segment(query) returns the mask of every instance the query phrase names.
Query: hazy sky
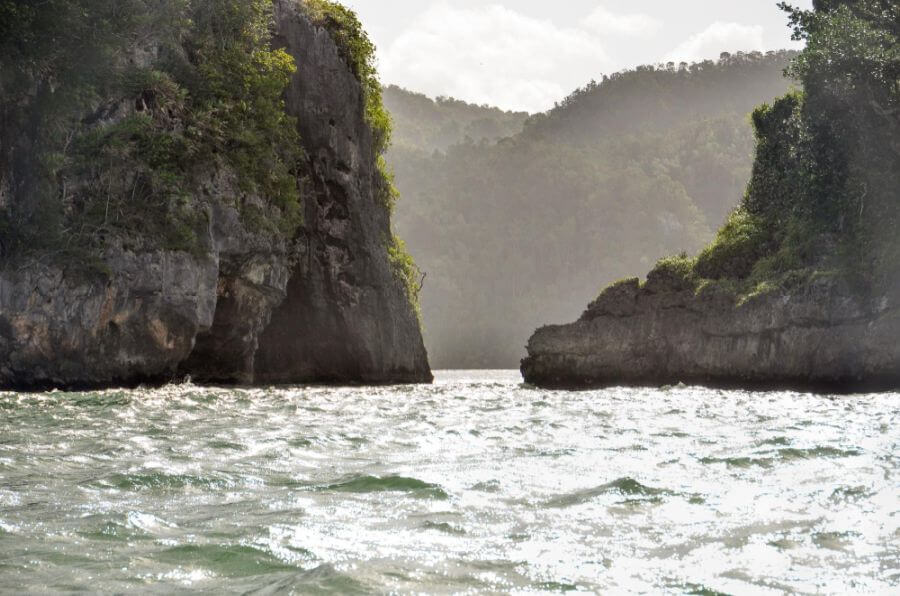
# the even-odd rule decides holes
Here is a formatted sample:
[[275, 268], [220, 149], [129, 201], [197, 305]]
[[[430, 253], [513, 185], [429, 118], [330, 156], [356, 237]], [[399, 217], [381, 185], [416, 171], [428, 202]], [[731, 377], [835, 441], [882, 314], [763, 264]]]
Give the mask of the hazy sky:
[[[791, 40], [784, 15], [773, 0], [341, 0], [356, 10], [378, 49], [379, 68], [383, 82], [392, 83], [432, 96], [448, 95], [476, 103], [487, 103], [509, 109], [543, 111], [593, 78], [639, 64], [717, 58], [722, 51], [766, 50], [798, 46]], [[794, 0], [794, 4], [810, 9], [812, 0]]]

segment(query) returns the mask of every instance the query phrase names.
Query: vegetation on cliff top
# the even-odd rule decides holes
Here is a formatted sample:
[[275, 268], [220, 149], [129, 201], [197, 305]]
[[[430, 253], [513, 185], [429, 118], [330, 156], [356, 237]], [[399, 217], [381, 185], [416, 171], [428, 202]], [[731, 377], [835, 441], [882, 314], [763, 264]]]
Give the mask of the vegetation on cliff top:
[[295, 67], [290, 55], [270, 47], [271, 1], [234, 2], [229, 0], [50, 0], [39, 3], [9, 0], [0, 3], [0, 98], [3, 144], [0, 148], [0, 176], [8, 186], [0, 208], [0, 237], [3, 260], [44, 253], [58, 260], [63, 254], [97, 255], [111, 238], [168, 248], [198, 251], [195, 227], [203, 225], [203, 210], [196, 201], [204, 184], [216, 184], [209, 174], [226, 165], [243, 195], [236, 206], [255, 224], [289, 236], [300, 222], [299, 195], [295, 172], [302, 154], [293, 121], [285, 114], [282, 96]]
[[[247, 228], [274, 238], [290, 239], [302, 222], [299, 191], [304, 157], [295, 121], [286, 114], [283, 96], [296, 69], [291, 55], [272, 47], [273, 0], [49, 0], [39, 3], [22, 0], [0, 0], [0, 266], [42, 258], [60, 264], [95, 264], [102, 270], [102, 253], [113, 242], [134, 249], [182, 250], [201, 254], [207, 211], [203, 204], [212, 197], [234, 201]], [[390, 213], [398, 194], [382, 154], [390, 142], [391, 120], [382, 103], [382, 89], [375, 70], [374, 47], [353, 12], [328, 0], [304, 0], [299, 4], [314, 22], [326, 27], [362, 88], [366, 116], [374, 141], [377, 198]], [[409, 279], [414, 266], [399, 242], [386, 241], [385, 252], [401, 283], [415, 299]]]
[[710, 246], [701, 252], [685, 275], [700, 284], [707, 280], [729, 283], [739, 297], [796, 287], [824, 275], [845, 277], [863, 296], [900, 283], [900, 240], [896, 234], [900, 220], [900, 31], [900, 4], [884, 0], [817, 0], [814, 11], [803, 11], [784, 4], [797, 39], [806, 39], [807, 46], [788, 71], [802, 83], [804, 91], [791, 93], [756, 109], [752, 119], [757, 139], [756, 160], [743, 202]]

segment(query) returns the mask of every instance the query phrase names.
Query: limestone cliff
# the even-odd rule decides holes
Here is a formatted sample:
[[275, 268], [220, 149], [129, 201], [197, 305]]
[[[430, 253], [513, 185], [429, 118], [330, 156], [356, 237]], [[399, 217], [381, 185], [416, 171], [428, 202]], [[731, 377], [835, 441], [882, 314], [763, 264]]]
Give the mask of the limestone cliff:
[[279, 383], [303, 381], [360, 382], [372, 383], [432, 381], [418, 321], [403, 287], [393, 275], [384, 249], [391, 236], [389, 213], [377, 199], [378, 176], [372, 129], [365, 121], [364, 98], [360, 84], [342, 62], [337, 48], [324, 28], [314, 26], [289, 0], [276, 0], [277, 44], [284, 45], [297, 60], [298, 72], [288, 92], [287, 111], [297, 117], [308, 155], [309, 183], [315, 200], [305, 202], [305, 226], [300, 236], [295, 267], [287, 287], [288, 298], [274, 313], [254, 360], [258, 382]]
[[[391, 237], [389, 213], [377, 195], [376, 151], [361, 84], [329, 32], [310, 18], [304, 6], [293, 0], [275, 0], [273, 44], [293, 56], [297, 69], [284, 96], [287, 113], [296, 119], [304, 154], [297, 177], [304, 221], [296, 233], [287, 239], [248, 224], [243, 205], [251, 204], [263, 213], [267, 207], [239, 185], [234, 171], [223, 165], [202, 174], [203, 184], [191, 189], [190, 208], [202, 215], [196, 250], [172, 250], [118, 237], [106, 245], [100, 258], [104, 276], [76, 274], [47, 254], [0, 272], [0, 387], [18, 389], [101, 387], [165, 382], [190, 376], [194, 381], [233, 384], [342, 382], [347, 383], [431, 382], [431, 375], [416, 315], [403, 283], [392, 270], [386, 249]], [[133, 110], [130, 103], [123, 103], [116, 111]]]
[[896, 295], [867, 299], [835, 280], [822, 279], [792, 292], [772, 292], [740, 302], [733, 294], [716, 290], [714, 286], [700, 290], [651, 275], [642, 287], [636, 278], [607, 288], [576, 323], [544, 327], [531, 336], [521, 368], [526, 382], [545, 387], [584, 388], [623, 385], [661, 385], [682, 383], [729, 387], [819, 389], [830, 391], [884, 390], [900, 386], [900, 306]]

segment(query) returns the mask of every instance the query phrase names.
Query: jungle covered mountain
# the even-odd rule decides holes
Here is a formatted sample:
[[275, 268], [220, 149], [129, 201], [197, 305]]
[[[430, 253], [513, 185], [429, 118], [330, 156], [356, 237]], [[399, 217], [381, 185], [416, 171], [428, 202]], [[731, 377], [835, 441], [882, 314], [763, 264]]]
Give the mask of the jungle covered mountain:
[[[530, 330], [543, 322], [575, 319], [599, 288], [634, 271], [647, 268], [663, 255], [701, 249], [742, 198], [751, 169], [754, 140], [749, 114], [756, 105], [786, 92], [793, 83], [783, 75], [795, 53], [785, 52], [723, 54], [718, 61], [647, 66], [605, 77], [578, 90], [547, 113], [528, 117], [518, 134], [506, 135], [515, 123], [515, 115], [470, 105], [459, 112], [447, 108], [460, 105], [443, 99], [428, 105], [421, 96], [388, 89], [385, 102], [395, 115], [396, 142], [387, 155], [402, 197], [396, 212], [397, 227], [426, 276], [420, 295], [431, 362], [438, 368], [499, 368], [517, 366]], [[442, 149], [452, 135], [440, 136], [439, 130], [469, 131], [462, 140]]]

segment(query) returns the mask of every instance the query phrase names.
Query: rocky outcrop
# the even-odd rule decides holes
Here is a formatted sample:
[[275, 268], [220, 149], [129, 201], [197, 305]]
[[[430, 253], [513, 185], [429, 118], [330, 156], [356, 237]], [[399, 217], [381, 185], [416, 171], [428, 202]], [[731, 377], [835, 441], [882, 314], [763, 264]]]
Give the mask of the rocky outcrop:
[[0, 386], [9, 389], [35, 389], [59, 387], [83, 387], [162, 382], [173, 378], [178, 364], [190, 354], [197, 334], [212, 324], [216, 303], [216, 264], [211, 258], [201, 261], [179, 253], [134, 253], [122, 251], [107, 255], [106, 264], [113, 273], [106, 283], [91, 283], [68, 277], [58, 267], [33, 265], [26, 270], [0, 275]]
[[252, 384], [256, 382], [254, 371], [254, 358], [259, 346], [259, 338], [269, 323], [273, 311], [285, 300], [291, 265], [289, 249], [285, 242], [247, 231], [234, 209], [224, 208], [214, 202], [211, 208], [210, 243], [217, 266], [214, 318], [198, 333], [190, 356], [179, 365], [179, 377], [188, 376], [199, 382]]
[[900, 304], [895, 293], [864, 299], [845, 283], [835, 279], [822, 278], [792, 292], [771, 292], [739, 301], [732, 292], [713, 284], [697, 288], [683, 280], [651, 276], [643, 286], [634, 278], [607, 288], [575, 324], [540, 328], [528, 341], [528, 355], [521, 364], [525, 381], [543, 387], [590, 388], [620, 385], [661, 385], [682, 383], [729, 387], [811, 389], [833, 391], [896, 389], [900, 384]]
[[287, 96], [287, 111], [297, 117], [308, 156], [308, 193], [317, 199], [305, 202], [305, 226], [299, 242], [297, 261], [289, 283], [287, 299], [274, 313], [255, 359], [255, 372], [258, 382], [276, 383], [308, 381], [384, 383], [432, 381], [418, 321], [403, 287], [393, 275], [384, 249], [391, 236], [389, 213], [376, 197], [380, 174], [376, 170], [372, 130], [365, 120], [363, 91], [353, 74], [346, 68], [328, 32], [310, 23], [291, 0], [276, 0], [277, 35], [275, 41], [295, 57], [298, 70]]
[[201, 233], [199, 254], [161, 250], [144, 250], [116, 241], [101, 257], [102, 276], [73, 275], [51, 257], [0, 273], [0, 387], [9, 389], [86, 388], [166, 382], [190, 376], [194, 381], [231, 384], [344, 382], [348, 383], [430, 382], [432, 378], [415, 313], [401, 281], [393, 274], [385, 248], [391, 237], [389, 213], [377, 198], [373, 135], [365, 119], [364, 91], [327, 31], [313, 23], [295, 0], [275, 0], [276, 43], [295, 57], [298, 69], [285, 96], [287, 112], [296, 117], [307, 158], [301, 178], [305, 224], [292, 242], [249, 228], [236, 207], [240, 190], [229, 171], [211, 172], [192, 202], [206, 213], [207, 229]]

